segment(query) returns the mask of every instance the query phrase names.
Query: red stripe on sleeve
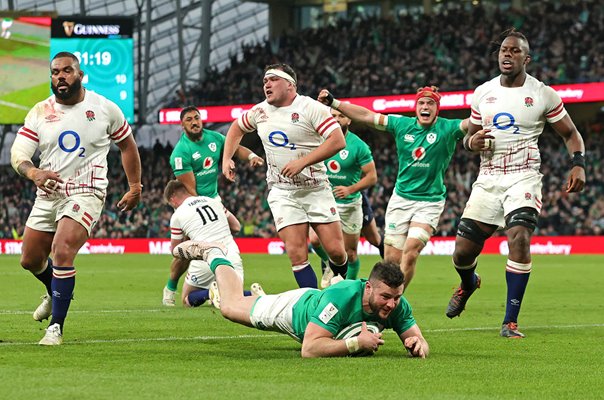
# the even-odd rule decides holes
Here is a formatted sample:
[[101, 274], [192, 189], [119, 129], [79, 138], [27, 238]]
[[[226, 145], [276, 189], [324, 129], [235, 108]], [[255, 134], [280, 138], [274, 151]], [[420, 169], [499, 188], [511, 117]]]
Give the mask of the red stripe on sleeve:
[[249, 130], [252, 130], [252, 128], [249, 122], [248, 116], [248, 112], [245, 112], [242, 116], [242, 122], [245, 128]]
[[36, 142], [39, 142], [39, 139], [36, 137], [38, 136], [33, 136], [33, 135], [23, 130], [19, 130], [18, 133], [19, 134], [28, 138]]
[[122, 126], [116, 131], [110, 135], [113, 138], [117, 136], [121, 133], [122, 130], [127, 129], [127, 121], [124, 120], [124, 122]]
[[125, 131], [120, 134], [119, 136], [113, 137], [114, 142], [115, 141], [119, 140], [128, 134], [130, 131], [129, 126]]
[[324, 125], [332, 122], [336, 120], [332, 117], [329, 117], [320, 124], [319, 125], [317, 128], [317, 131], [321, 131], [322, 130]]
[[562, 102], [551, 111], [550, 113], [546, 114], [546, 118], [552, 118], [560, 114], [564, 109], [563, 103]]
[[334, 120], [333, 122], [329, 123], [329, 124], [318, 131], [321, 136], [323, 136], [329, 129], [331, 127], [335, 124], [337, 124], [338, 123]]

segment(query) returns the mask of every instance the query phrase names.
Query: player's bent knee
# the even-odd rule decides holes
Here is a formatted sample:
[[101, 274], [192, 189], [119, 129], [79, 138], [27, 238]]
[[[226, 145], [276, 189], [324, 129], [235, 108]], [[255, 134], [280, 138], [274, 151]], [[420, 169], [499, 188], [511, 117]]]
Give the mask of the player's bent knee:
[[409, 229], [407, 237], [412, 238], [418, 240], [425, 246], [429, 240], [431, 236], [429, 232], [420, 227], [414, 226]]
[[532, 232], [536, 229], [538, 221], [538, 217], [539, 213], [536, 209], [529, 207], [525, 207], [514, 210], [507, 215], [505, 219], [506, 223], [506, 230], [515, 226], [523, 226], [527, 228]]
[[485, 241], [490, 237], [490, 234], [482, 230], [475, 221], [463, 217], [460, 221], [457, 232], [457, 236], [459, 236], [469, 240], [479, 245], [479, 246], [483, 246]]
[[407, 237], [406, 235], [396, 234], [386, 234], [384, 238], [384, 244], [395, 248], [400, 251], [402, 251], [404, 247]]

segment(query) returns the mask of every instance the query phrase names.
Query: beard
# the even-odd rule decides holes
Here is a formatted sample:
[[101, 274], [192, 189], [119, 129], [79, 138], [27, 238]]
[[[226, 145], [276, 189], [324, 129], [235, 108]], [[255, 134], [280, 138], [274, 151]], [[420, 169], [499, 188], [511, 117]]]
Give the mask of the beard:
[[73, 84], [67, 86], [67, 90], [61, 91], [58, 90], [58, 87], [51, 83], [51, 89], [53, 93], [58, 99], [63, 100], [69, 100], [74, 96], [78, 94], [81, 88], [81, 79], [76, 79]]

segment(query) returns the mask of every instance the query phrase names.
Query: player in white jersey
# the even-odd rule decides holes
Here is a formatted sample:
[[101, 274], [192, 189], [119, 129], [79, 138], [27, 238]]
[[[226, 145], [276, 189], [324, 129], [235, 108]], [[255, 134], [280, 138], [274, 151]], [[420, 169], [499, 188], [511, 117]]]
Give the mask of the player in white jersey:
[[[243, 281], [243, 267], [239, 249], [231, 233], [227, 216], [228, 212], [222, 204], [219, 198], [212, 198], [204, 196], [194, 196], [189, 193], [186, 185], [181, 180], [170, 180], [166, 186], [164, 193], [164, 200], [176, 210], [170, 220], [171, 238], [171, 248], [173, 249], [182, 242], [189, 239], [199, 241], [216, 242], [225, 247], [228, 261], [232, 264], [239, 277]], [[183, 305], [193, 307], [198, 306], [210, 299], [209, 290], [215, 277], [207, 263], [201, 260], [195, 260], [190, 262], [182, 293], [182, 299]], [[256, 283], [252, 285], [253, 291], [258, 291], [260, 286]], [[250, 291], [244, 291], [244, 295], [251, 295]]]
[[446, 315], [451, 318], [459, 315], [463, 310], [468, 299], [481, 283], [480, 277], [475, 273], [478, 256], [482, 250], [485, 240], [500, 228], [505, 228], [509, 245], [509, 251], [506, 267], [507, 292], [506, 311], [500, 335], [509, 338], [524, 338], [517, 325], [518, 316], [532, 266], [530, 248], [531, 237], [536, 227], [542, 203], [540, 164], [540, 157], [537, 141], [547, 121], [562, 138], [572, 158], [566, 186], [566, 193], [582, 191], [585, 183], [585, 164], [583, 139], [565, 109], [560, 97], [554, 90], [526, 73], [526, 66], [530, 61], [528, 40], [519, 32], [512, 30], [507, 32], [499, 50], [498, 58], [501, 75], [478, 87], [473, 95], [468, 135], [464, 139], [464, 147], [471, 151], [481, 151], [480, 171], [459, 224], [453, 258], [454, 265], [461, 278], [461, 285], [457, 288], [448, 305]]
[[[47, 293], [33, 315], [34, 320], [42, 321], [52, 314], [52, 318], [40, 345], [60, 345], [62, 341], [63, 324], [70, 304], [75, 284], [74, 258], [88, 238], [102, 211], [107, 189], [107, 155], [112, 142], [118, 146], [122, 154], [123, 167], [131, 188], [117, 204], [122, 211], [131, 210], [139, 203], [142, 189], [140, 156], [130, 128], [119, 108], [113, 103], [99, 95], [84, 89], [81, 85], [83, 75], [77, 57], [67, 52], [59, 52], [51, 62], [51, 88], [54, 94], [44, 101], [36, 104], [28, 114], [23, 127], [19, 130], [11, 149], [11, 164], [18, 174], [33, 181], [37, 188], [37, 197], [27, 222], [24, 234], [21, 261], [22, 267], [33, 273], [46, 287]], [[40, 150], [40, 165], [36, 168], [31, 160], [36, 150]]]
[[336, 204], [326, 174], [326, 168], [323, 161], [345, 147], [345, 139], [339, 125], [330, 114], [329, 109], [313, 99], [298, 94], [296, 73], [286, 63], [266, 66], [263, 83], [266, 100], [256, 105], [233, 122], [227, 134], [223, 158], [223, 174], [233, 182], [235, 174], [231, 159], [243, 135], [257, 131], [263, 143], [268, 167], [267, 180], [269, 188], [268, 201], [279, 233], [291, 262], [295, 277], [300, 287], [317, 287], [316, 275], [309, 263], [307, 245], [309, 225], [311, 225], [323, 243], [330, 260], [330, 265], [334, 273], [346, 277], [347, 259]]

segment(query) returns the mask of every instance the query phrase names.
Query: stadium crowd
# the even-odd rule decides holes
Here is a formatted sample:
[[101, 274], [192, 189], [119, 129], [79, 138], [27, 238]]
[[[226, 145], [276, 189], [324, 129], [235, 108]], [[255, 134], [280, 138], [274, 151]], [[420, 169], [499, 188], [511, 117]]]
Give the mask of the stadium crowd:
[[[465, 10], [461, 4], [458, 9], [448, 9], [436, 15], [401, 15], [394, 18], [359, 17], [338, 21], [333, 25], [296, 32], [288, 32], [269, 42], [242, 45], [242, 57], [232, 56], [229, 67], [222, 71], [209, 69], [204, 83], [178, 94], [166, 107], [178, 107], [191, 104], [206, 105], [254, 103], [263, 100], [262, 88], [258, 83], [265, 65], [285, 61], [294, 66], [299, 76], [298, 88], [301, 94], [314, 94], [324, 87], [342, 97], [413, 93], [419, 86], [436, 85], [443, 91], [474, 88], [496, 74], [495, 55], [500, 33], [513, 25], [531, 39], [532, 60], [528, 73], [547, 84], [590, 82], [599, 81], [604, 74], [604, 12], [600, 3], [587, 1], [576, 4], [555, 4], [548, 2], [530, 2], [528, 10], [521, 12], [499, 8], [488, 9], [480, 5]], [[459, 21], [464, 21], [464, 29], [459, 29]]]
[[[270, 42], [247, 44], [243, 47], [243, 58], [232, 57], [230, 66], [223, 71], [209, 70], [205, 81], [185, 94], [181, 92], [168, 106], [250, 103], [263, 99], [262, 86], [257, 83], [265, 65], [286, 60], [295, 67], [299, 76], [299, 93], [312, 95], [327, 87], [340, 97], [411, 93], [419, 86], [435, 84], [443, 91], [474, 88], [495, 74], [494, 51], [500, 32], [513, 25], [530, 37], [532, 60], [528, 72], [547, 84], [600, 81], [604, 73], [604, 11], [598, 2], [585, 1], [574, 5], [533, 2], [526, 13], [498, 8], [487, 9], [480, 5], [467, 10], [462, 7], [447, 10], [435, 15], [400, 15], [393, 19], [370, 17], [341, 20], [332, 25], [302, 32], [289, 32]], [[604, 122], [601, 114], [597, 121], [578, 127], [586, 142], [587, 156], [587, 189], [581, 194], [566, 194], [563, 188], [569, 167], [568, 155], [560, 138], [548, 128], [540, 138], [543, 180], [543, 205], [537, 235], [604, 235], [604, 184], [604, 167], [601, 162], [604, 148]], [[168, 160], [173, 147], [158, 142], [152, 149], [140, 149], [143, 166], [143, 201], [135, 210], [121, 214], [116, 205], [127, 185], [119, 167], [119, 153], [112, 152], [109, 158], [110, 182], [123, 182], [110, 185], [104, 213], [93, 231], [93, 237], [169, 237], [169, 222], [172, 211], [162, 200], [163, 187], [173, 175]], [[225, 206], [239, 218], [242, 226], [240, 236], [277, 237], [265, 194], [264, 168], [253, 169], [240, 164], [237, 184], [230, 184], [221, 179], [219, 191]], [[0, 166], [0, 238], [17, 238], [22, 235], [26, 218], [35, 198], [34, 188], [29, 181], [18, 179], [9, 166]], [[447, 173], [448, 199], [436, 235], [452, 237], [478, 170], [478, 156], [458, 149]], [[392, 137], [367, 131], [358, 133], [372, 147], [378, 173], [378, 182], [370, 194], [378, 226], [383, 228], [386, 206], [396, 181], [397, 159]], [[465, 29], [457, 29], [458, 21], [464, 21]]]
[[[604, 118], [578, 127], [586, 142], [588, 180], [585, 191], [579, 194], [566, 194], [563, 188], [569, 169], [569, 158], [561, 139], [550, 129], [546, 129], [540, 140], [543, 180], [543, 205], [537, 235], [604, 235], [604, 185], [598, 184], [604, 181]], [[119, 167], [119, 152], [111, 152], [109, 159], [110, 182], [117, 182], [109, 186], [105, 210], [93, 232], [93, 237], [117, 238], [138, 237], [169, 237], [169, 221], [173, 210], [163, 202], [162, 195], [166, 182], [173, 177], [169, 163], [169, 158], [172, 148], [169, 144], [165, 146], [158, 142], [152, 149], [139, 149], [143, 167], [143, 201], [134, 211], [121, 213], [116, 205], [128, 184]], [[256, 237], [277, 237], [276, 232], [266, 199], [265, 167], [254, 169], [239, 164], [237, 184], [229, 184], [224, 178], [219, 181], [219, 192], [225, 206], [239, 218], [242, 226], [239, 236]], [[452, 161], [446, 177], [448, 192], [447, 202], [435, 236], [453, 236], [478, 170], [478, 156], [468, 152], [459, 147]], [[34, 200], [34, 186], [28, 181], [17, 178], [10, 166], [1, 166], [0, 171], [0, 238], [18, 238], [22, 235], [25, 222]], [[393, 139], [387, 135], [360, 131], [360, 136], [371, 146], [378, 173], [378, 184], [372, 188], [370, 195], [378, 227], [383, 228], [385, 211], [396, 180], [397, 160]], [[254, 149], [258, 154], [262, 154], [261, 149]]]

